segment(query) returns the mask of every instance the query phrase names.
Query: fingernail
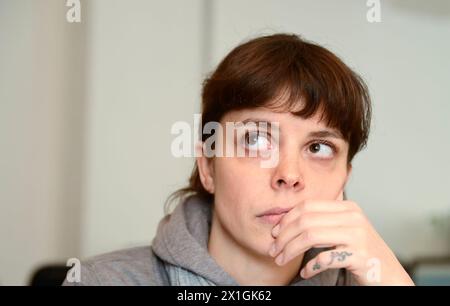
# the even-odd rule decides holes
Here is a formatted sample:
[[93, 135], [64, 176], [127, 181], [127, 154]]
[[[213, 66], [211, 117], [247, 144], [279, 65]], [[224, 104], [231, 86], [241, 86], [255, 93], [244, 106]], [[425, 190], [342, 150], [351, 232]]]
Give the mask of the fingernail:
[[284, 260], [284, 255], [282, 254], [280, 255], [276, 258], [276, 262], [278, 265], [282, 265]]
[[300, 275], [303, 279], [305, 276], [305, 271], [303, 268], [300, 273]]
[[269, 253], [272, 257], [275, 256], [276, 252], [276, 245], [277, 244], [273, 243], [269, 252]]
[[275, 226], [272, 230], [272, 236], [276, 237], [277, 236], [278, 236], [280, 228], [280, 225], [279, 224]]

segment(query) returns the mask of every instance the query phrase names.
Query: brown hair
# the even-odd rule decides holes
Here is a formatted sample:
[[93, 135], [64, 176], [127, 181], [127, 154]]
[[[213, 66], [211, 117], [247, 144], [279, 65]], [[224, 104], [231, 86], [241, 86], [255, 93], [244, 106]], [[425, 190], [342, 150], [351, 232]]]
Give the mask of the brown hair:
[[[224, 58], [213, 73], [203, 82], [202, 99], [202, 123], [200, 134], [203, 142], [211, 135], [202, 133], [205, 124], [212, 121], [219, 122], [228, 111], [265, 106], [277, 111], [289, 111], [293, 114], [306, 119], [314, 115], [319, 111], [327, 126], [339, 130], [349, 145], [347, 161], [350, 165], [354, 155], [366, 146], [369, 134], [371, 115], [371, 104], [368, 89], [361, 77], [344, 64], [337, 56], [323, 47], [305, 40], [294, 34], [277, 34], [256, 38], [237, 46]], [[205, 190], [200, 180], [197, 165], [195, 164], [187, 186], [171, 194], [166, 203], [170, 203], [172, 199], [181, 198], [190, 194], [195, 194], [209, 201], [213, 201], [213, 195]], [[301, 100], [303, 102], [301, 110], [297, 110]], [[288, 99], [276, 99], [284, 95]]]

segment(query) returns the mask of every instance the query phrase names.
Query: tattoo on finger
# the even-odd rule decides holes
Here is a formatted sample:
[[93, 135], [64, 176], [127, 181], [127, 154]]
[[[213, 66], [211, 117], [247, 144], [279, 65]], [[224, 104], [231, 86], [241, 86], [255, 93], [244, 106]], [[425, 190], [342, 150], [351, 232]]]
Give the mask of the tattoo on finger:
[[321, 269], [321, 265], [318, 263], [316, 263], [314, 264], [312, 269], [314, 270], [312, 271], [320, 270]]
[[352, 253], [344, 251], [340, 252], [331, 252], [331, 259], [328, 265], [331, 265], [334, 261], [335, 258], [337, 258], [337, 260], [341, 262], [345, 260], [348, 257], [353, 255]]

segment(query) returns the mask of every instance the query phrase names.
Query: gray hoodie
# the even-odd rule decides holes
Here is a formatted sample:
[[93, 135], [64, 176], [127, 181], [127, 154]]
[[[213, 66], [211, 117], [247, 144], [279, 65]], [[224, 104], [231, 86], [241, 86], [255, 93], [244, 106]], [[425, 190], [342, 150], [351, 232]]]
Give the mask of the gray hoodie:
[[[184, 201], [179, 203], [171, 214], [166, 215], [159, 223], [156, 235], [151, 246], [146, 246], [123, 250], [97, 256], [82, 262], [81, 267], [81, 281], [77, 283], [70, 283], [66, 280], [62, 285], [213, 285], [236, 286], [240, 285], [209, 255], [207, 248], [209, 233], [211, 227], [212, 205], [195, 196], [191, 196]], [[356, 285], [354, 278], [344, 268], [325, 271], [308, 280], [303, 279], [299, 276], [292, 280], [290, 286], [319, 285]], [[305, 255], [302, 266], [315, 256], [325, 249], [310, 249]]]

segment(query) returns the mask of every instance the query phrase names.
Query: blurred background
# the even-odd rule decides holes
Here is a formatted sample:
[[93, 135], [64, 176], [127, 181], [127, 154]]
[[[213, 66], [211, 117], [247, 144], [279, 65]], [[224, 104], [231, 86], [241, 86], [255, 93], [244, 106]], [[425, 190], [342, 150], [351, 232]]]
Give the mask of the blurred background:
[[346, 195], [362, 207], [378, 231], [421, 284], [450, 283], [450, 194], [449, 187], [450, 162], [450, 1], [380, 0], [380, 22], [369, 22], [367, 15], [377, 1], [288, 0], [81, 0], [80, 22], [68, 22], [67, 14], [77, 1], [55, 0], [0, 0], [0, 285], [28, 285], [40, 267], [56, 264], [64, 265], [70, 257], [82, 258], [123, 248], [150, 244], [163, 213], [163, 204], [170, 192], [185, 185], [194, 162], [193, 158], [174, 158], [169, 146], [174, 137], [169, 131], [175, 121], [193, 122], [193, 114], [200, 111], [201, 81], [234, 46], [253, 37], [280, 32], [293, 32], [327, 47], [363, 76], [369, 86], [373, 100], [373, 121], [368, 147], [356, 157]]

